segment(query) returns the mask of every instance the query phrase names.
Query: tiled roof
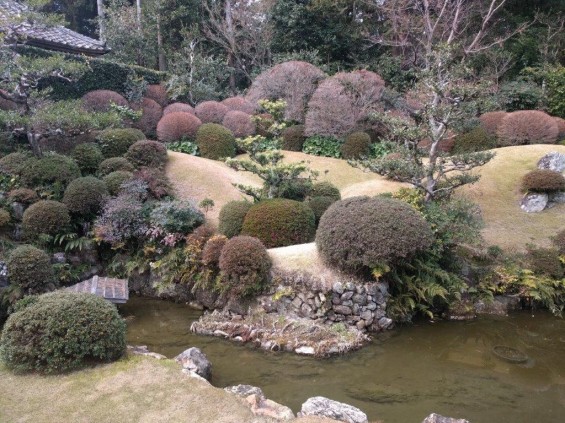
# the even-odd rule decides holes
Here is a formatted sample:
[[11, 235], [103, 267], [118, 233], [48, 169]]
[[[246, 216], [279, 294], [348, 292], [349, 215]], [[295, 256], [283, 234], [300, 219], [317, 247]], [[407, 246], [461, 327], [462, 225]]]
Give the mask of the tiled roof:
[[6, 31], [5, 26], [9, 19], [16, 22], [11, 24], [11, 28], [12, 35], [16, 37], [26, 44], [46, 49], [70, 53], [91, 55], [95, 56], [104, 54], [110, 51], [104, 42], [85, 36], [62, 26], [50, 26], [36, 22], [32, 22], [23, 19], [18, 23], [18, 19], [27, 10], [26, 6], [13, 0], [0, 0], [0, 31]]

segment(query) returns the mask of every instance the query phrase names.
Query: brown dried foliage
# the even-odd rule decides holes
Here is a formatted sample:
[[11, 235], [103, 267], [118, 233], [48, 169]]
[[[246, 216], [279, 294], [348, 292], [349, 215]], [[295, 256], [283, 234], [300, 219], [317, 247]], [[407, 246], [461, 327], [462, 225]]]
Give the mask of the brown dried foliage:
[[163, 115], [166, 115], [170, 113], [179, 112], [183, 112], [190, 113], [194, 115], [195, 113], [194, 109], [191, 105], [184, 103], [180, 102], [176, 102], [171, 104], [170, 104], [163, 109]]
[[244, 112], [235, 110], [232, 110], [227, 112], [222, 121], [222, 125], [231, 131], [236, 138], [242, 138], [253, 135], [255, 134], [256, 126], [250, 115]]
[[522, 190], [525, 192], [553, 192], [565, 190], [565, 178], [562, 173], [545, 169], [536, 169], [526, 174], [522, 180]]
[[558, 117], [554, 117], [554, 119], [557, 125], [558, 129], [558, 140], [560, 140], [565, 139], [565, 119], [563, 119]]
[[202, 254], [202, 262], [207, 266], [218, 266], [222, 250], [228, 239], [225, 235], [215, 235], [209, 239], [204, 246]]
[[239, 96], [237, 97], [232, 97], [224, 99], [221, 103], [227, 107], [231, 111], [238, 111], [243, 112], [250, 115], [254, 114], [256, 111], [256, 107], [250, 102], [244, 98]]
[[206, 101], [198, 104], [195, 108], [195, 113], [198, 118], [204, 123], [222, 123], [222, 121], [229, 109], [224, 105], [216, 101]]
[[171, 142], [186, 138], [194, 139], [198, 130], [202, 123], [197, 117], [192, 114], [184, 112], [174, 112], [165, 115], [161, 118], [157, 126], [157, 137], [160, 142]]
[[115, 91], [107, 90], [96, 90], [87, 93], [82, 98], [83, 107], [88, 111], [99, 112], [104, 112], [109, 111], [112, 103], [124, 107], [128, 107], [129, 105], [128, 101], [121, 95]]
[[155, 100], [145, 97], [144, 97], [140, 103], [133, 105], [133, 110], [142, 110], [142, 115], [138, 120], [134, 121], [132, 126], [142, 131], [147, 136], [155, 136], [157, 125], [163, 114], [163, 108]]
[[165, 107], [168, 103], [168, 98], [166, 89], [164, 85], [160, 84], [151, 84], [153, 85], [148, 85], [145, 93], [145, 97], [152, 99], [163, 107]]
[[534, 110], [527, 110], [525, 111], [518, 111], [510, 113], [502, 120], [497, 132], [499, 146], [509, 146], [529, 144], [552, 144], [556, 142], [559, 132], [558, 126], [554, 118], [543, 112]]
[[489, 112], [482, 114], [479, 118], [481, 125], [490, 136], [496, 136], [499, 127], [502, 121], [508, 114], [507, 112], [503, 111], [492, 111], [494, 112]]

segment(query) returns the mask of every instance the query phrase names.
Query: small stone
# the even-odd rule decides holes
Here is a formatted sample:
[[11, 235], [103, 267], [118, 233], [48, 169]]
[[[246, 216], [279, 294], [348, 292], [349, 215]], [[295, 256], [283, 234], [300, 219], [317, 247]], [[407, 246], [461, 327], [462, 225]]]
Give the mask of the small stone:
[[359, 320], [356, 324], [357, 329], [362, 330], [364, 330], [366, 326], [366, 322], [363, 320]]
[[325, 303], [326, 301], [326, 297], [321, 291], [318, 295], [319, 300], [321, 303]]
[[368, 320], [372, 319], [373, 315], [373, 313], [369, 310], [365, 310], [367, 311], [364, 311], [360, 314], [360, 318], [364, 320]]
[[301, 306], [303, 302], [298, 296], [292, 300], [291, 305], [294, 308], [298, 310]]
[[337, 282], [335, 284], [334, 282], [332, 289], [335, 293], [340, 294], [341, 294], [344, 292], [344, 288], [342, 284], [343, 283]]
[[353, 296], [352, 300], [356, 303], [363, 306], [367, 304], [367, 296], [364, 294], [357, 294]]
[[376, 303], [371, 301], [371, 302], [368, 303], [366, 307], [369, 310], [375, 310], [377, 308], [377, 304]]
[[341, 295], [341, 300], [344, 301], [350, 300], [354, 295], [354, 293], [350, 291], [348, 291]]
[[374, 315], [376, 319], [380, 319], [386, 316], [384, 309], [377, 309], [374, 313]]
[[348, 300], [346, 301], [342, 301], [342, 305], [350, 307], [353, 305], [353, 301], [352, 300]]
[[367, 285], [366, 290], [369, 296], [375, 296], [377, 293], [377, 289], [378, 289], [376, 284], [369, 284], [371, 285]]
[[359, 304], [355, 303], [354, 303], [352, 307], [352, 310], [353, 314], [358, 315], [359, 315], [360, 312], [360, 308]]
[[221, 337], [220, 336], [225, 338], [229, 338], [229, 334], [223, 331], [219, 330], [215, 330], [213, 333], [214, 337], [215, 336]]
[[463, 419], [458, 419], [449, 417], [445, 417], [434, 413], [432, 413], [423, 420], [422, 423], [471, 423], [467, 420]]
[[549, 152], [539, 160], [537, 165], [539, 169], [545, 169], [554, 171], [559, 172], [565, 172], [565, 154], [557, 152]]
[[306, 355], [313, 356], [315, 353], [315, 351], [313, 347], [305, 346], [303, 346], [295, 349], [295, 353], [302, 355]]
[[239, 385], [231, 386], [224, 388], [225, 391], [233, 394], [243, 398], [246, 398], [251, 395], [256, 395], [261, 398], [265, 398], [264, 394], [261, 388], [249, 385], [241, 384]]
[[66, 254], [63, 252], [57, 252], [59, 253], [54, 253], [51, 260], [52, 264], [62, 264], [66, 263]]
[[352, 282], [347, 282], [345, 286], [345, 289], [348, 291], [355, 291], [356, 287], [354, 283]]
[[332, 304], [341, 304], [341, 299], [339, 294], [334, 293], [332, 297]]
[[549, 199], [548, 194], [542, 193], [528, 193], [522, 198], [520, 206], [522, 210], [528, 213], [534, 213], [543, 211], [546, 207], [548, 203]]
[[303, 402], [299, 416], [316, 416], [325, 417], [347, 423], [368, 423], [367, 415], [357, 408], [347, 404], [338, 402], [324, 397], [319, 396], [310, 398], [304, 403]]
[[393, 323], [392, 319], [385, 317], [383, 317], [378, 320], [378, 322], [379, 326], [384, 329], [388, 329], [392, 324]]
[[199, 348], [192, 347], [186, 350], [180, 354], [176, 357], [175, 356], [175, 361], [181, 364], [183, 368], [188, 370], [194, 372], [205, 379], [209, 380], [211, 376], [212, 365], [207, 358], [202, 352]]
[[343, 315], [351, 315], [352, 313], [352, 311], [350, 307], [342, 305], [337, 305], [339, 306], [334, 306], [333, 309], [335, 313]]
[[553, 205], [556, 204], [565, 204], [565, 192], [561, 191], [563, 192], [558, 192], [550, 194], [549, 197], [549, 203]]

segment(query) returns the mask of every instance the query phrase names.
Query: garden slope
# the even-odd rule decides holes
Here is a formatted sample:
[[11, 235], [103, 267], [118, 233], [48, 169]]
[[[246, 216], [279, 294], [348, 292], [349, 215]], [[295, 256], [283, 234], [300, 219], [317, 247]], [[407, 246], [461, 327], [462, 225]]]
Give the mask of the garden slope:
[[480, 206], [483, 216], [485, 227], [482, 232], [486, 242], [490, 245], [497, 245], [506, 250], [523, 250], [528, 243], [549, 246], [549, 237], [555, 235], [557, 231], [565, 227], [565, 203], [539, 213], [526, 213], [521, 210], [519, 205], [522, 195], [520, 191], [521, 179], [527, 173], [536, 168], [538, 160], [544, 155], [552, 151], [557, 151], [565, 154], [565, 146], [553, 145], [528, 145], [495, 149], [495, 158], [477, 170], [482, 177], [476, 184], [464, 187], [459, 192]]

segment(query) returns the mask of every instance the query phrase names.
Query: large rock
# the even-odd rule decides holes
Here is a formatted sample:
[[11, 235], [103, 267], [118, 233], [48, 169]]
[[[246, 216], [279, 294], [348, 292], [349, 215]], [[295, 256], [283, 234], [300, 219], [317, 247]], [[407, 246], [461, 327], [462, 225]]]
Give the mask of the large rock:
[[560, 172], [565, 172], [565, 154], [557, 152], [550, 152], [541, 158], [538, 163], [538, 169], [545, 169]]
[[211, 376], [211, 370], [212, 366], [208, 359], [201, 351], [201, 350], [195, 347], [192, 347], [175, 357], [175, 361], [181, 364], [184, 369], [188, 370], [197, 374], [203, 378], [209, 380]]
[[543, 211], [546, 207], [548, 203], [549, 199], [547, 194], [543, 193], [527, 193], [523, 198], [521, 202], [521, 209], [526, 212], [529, 213], [539, 212]]
[[357, 408], [350, 405], [338, 402], [324, 397], [319, 396], [310, 398], [304, 403], [303, 402], [299, 416], [316, 416], [325, 417], [344, 422], [351, 423], [368, 423], [367, 415]]
[[295, 416], [290, 408], [275, 402], [266, 398], [263, 392], [260, 388], [249, 385], [237, 385], [224, 388], [225, 391], [244, 399], [246, 404], [250, 407], [252, 412], [256, 415], [270, 418], [279, 421], [286, 421], [293, 420]]
[[231, 386], [224, 388], [225, 391], [235, 395], [242, 398], [246, 398], [251, 395], [257, 395], [261, 397], [265, 398], [264, 394], [261, 388], [250, 385], [241, 384], [239, 385]]
[[434, 413], [432, 413], [421, 422], [424, 423], [471, 423], [467, 420], [463, 419], [458, 419], [447, 417], [442, 416]]

